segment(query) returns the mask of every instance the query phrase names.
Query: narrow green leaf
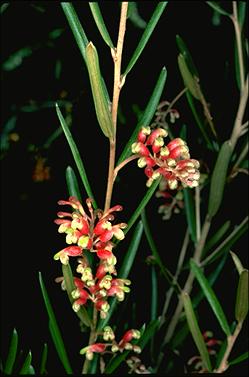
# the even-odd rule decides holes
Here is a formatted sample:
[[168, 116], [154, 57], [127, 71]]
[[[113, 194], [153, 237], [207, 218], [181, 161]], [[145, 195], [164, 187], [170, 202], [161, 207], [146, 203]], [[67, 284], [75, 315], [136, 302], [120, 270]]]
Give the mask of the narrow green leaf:
[[155, 191], [158, 186], [161, 179], [161, 177], [159, 177], [159, 178], [155, 180], [151, 186], [146, 192], [140, 203], [136, 209], [128, 222], [128, 225], [124, 232], [126, 234], [134, 224], [140, 215], [142, 211], [146, 206], [153, 195]]
[[[141, 239], [143, 231], [143, 225], [141, 221], [139, 221], [135, 229], [128, 249], [126, 253], [119, 272], [118, 273], [118, 277], [125, 279], [128, 277], [132, 267]], [[98, 329], [100, 330], [107, 324], [111, 317], [116, 306], [117, 302], [116, 298], [112, 298], [110, 301], [110, 308], [108, 312], [108, 314], [106, 318], [99, 321]]]
[[110, 48], [114, 48], [111, 38], [109, 34], [102, 16], [101, 11], [97, 2], [89, 2], [89, 4], [94, 20], [99, 31], [102, 37], [105, 42]]
[[187, 125], [185, 124], [183, 124], [180, 130], [179, 137], [186, 141], [187, 141]]
[[237, 3], [238, 7], [238, 19], [240, 26], [241, 30], [242, 30], [244, 25], [246, 14], [246, 7], [247, 3], [243, 1], [240, 1]]
[[249, 352], [247, 351], [245, 352], [241, 355], [234, 359], [230, 361], [229, 362], [229, 366], [238, 364], [245, 360], [249, 357]]
[[192, 95], [198, 100], [200, 100], [201, 99], [199, 91], [197, 86], [197, 82], [195, 77], [191, 74], [185, 60], [184, 56], [181, 54], [179, 54], [178, 57], [178, 63], [179, 69], [185, 85]]
[[151, 251], [156, 263], [157, 263], [160, 268], [162, 273], [171, 285], [172, 281], [172, 276], [165, 267], [162, 262], [160, 256], [150, 230], [145, 211], [145, 209], [141, 212], [141, 216], [143, 223], [145, 234], [150, 247]]
[[186, 217], [187, 218], [187, 222], [190, 235], [193, 242], [196, 243], [196, 225], [195, 206], [194, 201], [192, 193], [189, 188], [184, 188], [186, 189], [183, 189], [184, 200]]
[[[151, 265], [151, 321], [153, 321], [157, 318], [158, 300], [158, 292], [157, 277], [157, 273], [154, 265]], [[155, 343], [155, 338], [153, 337], [151, 337], [150, 348], [151, 358], [153, 359]]]
[[48, 352], [48, 347], [46, 343], [44, 343], [44, 345], [41, 358], [40, 369], [40, 374], [42, 375], [47, 373], [46, 367]]
[[208, 352], [201, 332], [192, 306], [191, 300], [189, 296], [186, 292], [182, 292], [182, 298], [184, 306], [186, 316], [190, 331], [194, 340], [194, 341], [202, 359], [204, 365], [206, 369], [210, 372], [212, 368]]
[[128, 6], [128, 13], [127, 17], [136, 27], [144, 29], [146, 28], [147, 23], [141, 16], [138, 11], [138, 6], [137, 2], [131, 1], [129, 1]]
[[128, 276], [132, 267], [135, 258], [141, 239], [141, 238], [143, 231], [143, 226], [142, 221], [139, 221], [135, 229], [127, 252], [126, 253], [119, 272], [119, 276], [122, 278], [126, 279]]
[[188, 67], [189, 67], [190, 71], [194, 76], [199, 77], [199, 74], [196, 67], [194, 63], [191, 55], [188, 48], [187, 48], [186, 44], [182, 38], [178, 35], [176, 35], [176, 42], [180, 52], [183, 56], [186, 62]]
[[241, 272], [245, 269], [244, 268], [240, 260], [236, 254], [234, 252], [230, 251], [230, 253], [232, 257], [234, 263], [239, 274], [240, 276]]
[[237, 290], [236, 302], [235, 309], [235, 317], [238, 322], [243, 322], [245, 319], [247, 315], [248, 311], [248, 270], [244, 269], [241, 273], [240, 275], [239, 282]]
[[[175, 332], [173, 337], [172, 338], [170, 342], [170, 347], [171, 345], [172, 349], [178, 349], [179, 346], [184, 343], [184, 339], [185, 340], [189, 333], [189, 327], [187, 322], [186, 321], [180, 326], [179, 324], [179, 329]], [[193, 306], [194, 308], [194, 305]]]
[[[67, 265], [62, 265], [62, 270], [66, 288], [69, 299], [72, 304], [74, 300], [73, 300], [71, 293], [71, 292], [76, 289], [76, 288], [73, 281], [73, 277], [71, 269], [69, 262]], [[81, 306], [80, 311], [79, 309], [76, 313], [77, 315], [83, 323], [87, 326], [91, 326], [91, 321], [88, 315], [86, 308], [83, 306]]]
[[32, 356], [31, 351], [29, 351], [23, 364], [19, 372], [20, 375], [30, 374], [28, 373], [29, 371], [30, 365], [32, 360]]
[[2, 4], [1, 3], [0, 10], [0, 14], [3, 14], [5, 10], [9, 7], [10, 3], [6, 2]]
[[78, 183], [75, 173], [71, 166], [68, 166], [66, 169], [66, 180], [69, 193], [70, 196], [74, 196], [75, 197], [81, 202], [82, 202], [82, 200]]
[[144, 31], [140, 40], [124, 72], [123, 77], [127, 76], [127, 75], [131, 70], [137, 61], [142, 52], [146, 45], [163, 12], [168, 2], [164, 1], [165, 2], [160, 2], [158, 3], [154, 12]]
[[85, 189], [88, 196], [89, 197], [93, 199], [93, 206], [96, 210], [97, 206], [97, 205], [95, 201], [86, 173], [79, 151], [74, 141], [71, 133], [65, 121], [57, 103], [56, 104], [56, 111], [62, 128], [64, 132], [69, 145], [73, 156], [80, 175], [82, 181]]
[[145, 329], [143, 333], [137, 343], [141, 348], [143, 350], [151, 338], [152, 337], [153, 337], [155, 333], [158, 328], [160, 322], [158, 318], [149, 323], [149, 324]]
[[[170, 343], [171, 343], [172, 349], [177, 349], [184, 341], [188, 334], [189, 330], [189, 329], [186, 323], [184, 323], [175, 334]], [[227, 255], [225, 255], [216, 267], [216, 269], [212, 272], [210, 274], [207, 278], [208, 282], [210, 286], [213, 286], [215, 282], [219, 276], [222, 271], [227, 258]], [[192, 300], [192, 305], [196, 313], [196, 309], [202, 300], [205, 296], [202, 290], [200, 290], [197, 294]]]
[[31, 365], [30, 364], [28, 371], [27, 375], [28, 374], [31, 375], [35, 375], [36, 374], [35, 371], [34, 367]]
[[62, 337], [58, 326], [54, 312], [50, 302], [46, 288], [44, 284], [41, 272], [39, 272], [39, 281], [42, 294], [48, 315], [49, 319], [49, 327], [55, 346], [56, 350], [61, 361], [64, 367], [67, 374], [73, 374], [72, 369], [70, 365], [66, 351]]
[[213, 1], [206, 1], [206, 3], [220, 14], [222, 15], [229, 16], [231, 15], [227, 12], [221, 7], [220, 6], [217, 2]]
[[97, 371], [98, 363], [99, 359], [99, 355], [96, 353], [95, 352], [93, 359], [94, 360], [91, 360], [90, 368], [89, 369], [88, 373], [91, 374], [98, 374]]
[[[214, 270], [208, 275], [207, 279], [210, 286], [212, 287], [222, 271], [224, 266], [227, 259], [227, 254], [223, 256], [223, 257]], [[192, 302], [194, 309], [198, 307], [199, 304], [205, 296], [203, 290], [200, 290], [197, 294], [193, 299]]]
[[151, 269], [151, 308], [151, 321], [155, 320], [157, 316], [158, 295], [157, 278], [157, 277], [155, 268], [152, 264]]
[[18, 50], [9, 56], [2, 64], [2, 66], [3, 70], [7, 71], [11, 71], [19, 67], [25, 60], [25, 58], [32, 56], [33, 50], [29, 45]]
[[225, 141], [222, 145], [212, 174], [211, 180], [209, 197], [208, 206], [208, 213], [210, 217], [213, 217], [218, 211], [222, 201], [223, 197], [224, 188], [225, 186], [228, 167], [232, 152], [231, 145], [229, 141]]
[[4, 373], [7, 374], [11, 374], [13, 370], [13, 367], [15, 362], [18, 344], [18, 334], [15, 328], [14, 327], [10, 343], [10, 348], [9, 346], [8, 354], [6, 362], [4, 369]]
[[119, 366], [127, 357], [130, 352], [130, 350], [127, 350], [111, 359], [109, 363], [107, 365], [105, 369], [104, 374], [112, 374]]
[[196, 108], [193, 97], [189, 91], [187, 91], [186, 94], [187, 99], [188, 103], [193, 115], [196, 122], [204, 138], [207, 143], [207, 145], [209, 148], [209, 149], [213, 150], [213, 147], [211, 142], [201, 120]]
[[230, 328], [228, 324], [227, 320], [221, 305], [216, 296], [208, 281], [204, 275], [200, 267], [196, 264], [194, 260], [190, 261], [191, 270], [192, 270], [200, 285], [202, 290], [206, 297], [220, 325], [224, 332], [227, 336], [231, 335]]
[[162, 94], [165, 85], [167, 74], [166, 68], [164, 67], [161, 71], [153, 91], [149, 101], [144, 112], [143, 111], [143, 115], [136, 126], [131, 136], [119, 158], [118, 161], [117, 165], [118, 165], [131, 155], [131, 147], [132, 143], [136, 140], [138, 132], [143, 125], [149, 125], [153, 117], [156, 110]]
[[228, 230], [230, 226], [231, 222], [229, 220], [225, 222], [218, 230], [206, 243], [202, 253], [202, 257], [216, 244], [218, 243]]
[[88, 43], [89, 43], [85, 33], [77, 15], [72, 4], [67, 2], [61, 2], [61, 5], [67, 19], [76, 41], [80, 51], [84, 59], [85, 59], [85, 49]]
[[[89, 42], [84, 31], [76, 13], [71, 3], [63, 2], [62, 1], [61, 5], [66, 16], [69, 24], [73, 33], [78, 46], [83, 57], [86, 63], [86, 55], [85, 57], [86, 48], [89, 43]], [[104, 80], [101, 77], [104, 93], [110, 102], [109, 97]]]
[[213, 262], [222, 255], [226, 252], [228, 252], [235, 243], [248, 229], [248, 216], [237, 226], [236, 226], [232, 233], [205, 259], [200, 263], [202, 267]]
[[111, 114], [109, 107], [108, 99], [106, 96], [105, 90], [103, 88], [103, 84], [99, 64], [98, 54], [96, 48], [91, 41], [86, 47], [86, 53], [85, 51], [86, 60], [90, 81], [92, 93], [94, 101], [96, 115], [100, 126], [105, 136], [112, 140], [113, 140], [114, 136], [114, 129]]

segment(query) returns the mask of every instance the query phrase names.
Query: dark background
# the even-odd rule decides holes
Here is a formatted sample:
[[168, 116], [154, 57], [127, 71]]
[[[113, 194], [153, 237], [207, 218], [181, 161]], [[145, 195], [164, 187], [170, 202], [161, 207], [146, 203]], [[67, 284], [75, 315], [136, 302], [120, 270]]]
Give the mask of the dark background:
[[[44, 142], [59, 125], [54, 107], [30, 112], [22, 110], [24, 106], [34, 103], [40, 105], [46, 101], [55, 101], [63, 97], [72, 103], [72, 131], [80, 151], [99, 207], [104, 207], [108, 156], [108, 144], [97, 124], [92, 102], [90, 87], [85, 66], [59, 2], [12, 2], [2, 15], [1, 59], [3, 63], [11, 54], [25, 46], [33, 46], [33, 53], [14, 70], [1, 72], [2, 87], [1, 115], [3, 127], [13, 114], [18, 115], [15, 131], [19, 136], [18, 142], [10, 142], [10, 147], [4, 154], [1, 161], [1, 354], [4, 360], [13, 326], [17, 329], [21, 346], [25, 352], [32, 350], [34, 366], [38, 365], [43, 342], [49, 343], [48, 371], [62, 373], [62, 368], [57, 359], [47, 326], [47, 318], [38, 283], [38, 271], [41, 271], [60, 325], [70, 357], [80, 369], [81, 363], [78, 351], [85, 343], [86, 337], [78, 332], [78, 324], [65, 295], [53, 281], [60, 273], [60, 265], [53, 260], [53, 255], [64, 246], [64, 238], [57, 233], [57, 227], [53, 222], [59, 208], [57, 201], [68, 197], [64, 171], [68, 165], [75, 167], [65, 136], [61, 135], [46, 151], [43, 147]], [[121, 108], [127, 122], [119, 125], [117, 155], [118, 157], [137, 122], [134, 105], [143, 111], [162, 67], [166, 66], [168, 72], [166, 84], [161, 99], [171, 101], [183, 87], [177, 64], [178, 49], [175, 40], [176, 33], [182, 36], [191, 52], [200, 75], [203, 91], [210, 104], [220, 143], [230, 136], [239, 98], [234, 77], [234, 37], [233, 24], [223, 16], [219, 27], [212, 24], [213, 11], [203, 2], [181, 1], [170, 1], [165, 11], [141, 57], [128, 76], [121, 94]], [[139, 327], [150, 319], [150, 268], [145, 261], [150, 252], [147, 243], [143, 240], [130, 277], [133, 283], [129, 299], [121, 306], [119, 320], [121, 324], [125, 315], [130, 327]], [[173, 273], [186, 228], [186, 220], [183, 212], [166, 223], [156, 211], [163, 200], [154, 197], [148, 205], [147, 211], [149, 221], [163, 261]], [[114, 189], [112, 204], [124, 205], [124, 211], [119, 214], [118, 220], [127, 221], [145, 192], [145, 177], [133, 162], [120, 173], [120, 178]], [[247, 197], [248, 181], [246, 175], [239, 175], [228, 187], [225, 193], [224, 203], [210, 230], [215, 231], [229, 218], [233, 226], [241, 222], [247, 213], [248, 202]], [[109, 51], [96, 30], [87, 2], [73, 2], [88, 37], [98, 49], [102, 72], [111, 96], [113, 75], [112, 61]], [[192, 157], [204, 161], [212, 170], [216, 157], [200, 143], [200, 134], [184, 97], [176, 104], [182, 118], [171, 128], [177, 137], [183, 123], [187, 124], [187, 139]], [[215, 287], [231, 323], [232, 319], [238, 277], [232, 261], [228, 258], [225, 268]], [[123, 69], [126, 65], [143, 31], [128, 20], [123, 56]], [[110, 1], [101, 7], [112, 38], [115, 44], [118, 27], [119, 9], [118, 3]], [[208, 305], [204, 303], [200, 308], [200, 327], [213, 330], [218, 338], [223, 336]], [[36, 182], [32, 179], [36, 158], [40, 154], [47, 158], [46, 164], [50, 167], [51, 176], [48, 181]], [[248, 265], [247, 257], [248, 241], [244, 235], [233, 247], [244, 265]], [[148, 22], [156, 2], [137, 2], [140, 15]], [[235, 358], [246, 349], [247, 340], [243, 331], [233, 354]], [[187, 361], [196, 351], [189, 337], [188, 347], [181, 352]], [[121, 260], [129, 244], [132, 230], [121, 245], [117, 255]], [[47, 38], [50, 31], [62, 28], [62, 34], [54, 40]], [[59, 78], [55, 78], [55, 67], [58, 60], [62, 63]], [[202, 210], [204, 217], [208, 192], [204, 192]], [[165, 281], [159, 281], [159, 292], [165, 291]], [[159, 297], [159, 313], [164, 299], [163, 293]], [[224, 2], [223, 6], [231, 11], [231, 2]], [[135, 301], [136, 317], [131, 313]], [[239, 369], [245, 370], [245, 362]]]

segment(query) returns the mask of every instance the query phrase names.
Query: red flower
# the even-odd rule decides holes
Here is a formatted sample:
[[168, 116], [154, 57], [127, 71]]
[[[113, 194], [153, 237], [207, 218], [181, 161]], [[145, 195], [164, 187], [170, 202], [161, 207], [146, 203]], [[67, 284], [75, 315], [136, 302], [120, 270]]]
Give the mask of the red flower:
[[82, 254], [82, 250], [80, 247], [76, 246], [70, 246], [63, 249], [54, 255], [54, 259], [56, 260], [60, 259], [62, 264], [67, 264], [69, 259], [68, 257], [71, 256], [78, 256]]
[[179, 181], [181, 182], [184, 187], [196, 187], [199, 183], [200, 174], [198, 170], [199, 166], [199, 161], [190, 158], [189, 150], [186, 142], [180, 138], [176, 138], [171, 141], [164, 147], [164, 139], [167, 135], [167, 132], [161, 128], [157, 128], [150, 132], [149, 126], [141, 129], [138, 134], [137, 142], [133, 143], [131, 148], [132, 152], [139, 155], [138, 164], [139, 168], [145, 168], [144, 171], [148, 179], [146, 184], [149, 188], [155, 179], [156, 179], [162, 174], [168, 182], [169, 189], [176, 189]]
[[[86, 214], [81, 204], [76, 198], [71, 196], [68, 201], [61, 200], [57, 202], [61, 205], [69, 205], [75, 210], [71, 213], [61, 211], [57, 213], [58, 217], [54, 222], [59, 225], [58, 232], [66, 234], [66, 243], [70, 245], [73, 244], [77, 244], [77, 250], [81, 250], [77, 255], [81, 254], [83, 249], [87, 249], [93, 252], [97, 252], [98, 257], [101, 259], [107, 259], [114, 258], [111, 252], [113, 246], [111, 242], [108, 242], [114, 237], [113, 236], [120, 240], [124, 239], [124, 234], [123, 229], [128, 225], [124, 223], [120, 223], [114, 225], [110, 222], [114, 219], [113, 213], [122, 210], [122, 206], [118, 205], [114, 206], [104, 213], [100, 209], [94, 212], [92, 208], [92, 201], [89, 197], [86, 201], [89, 210], [90, 216]], [[60, 259], [63, 263], [67, 265], [69, 253], [64, 251], [64, 253], [60, 252], [56, 254], [55, 259]], [[96, 216], [98, 220], [96, 224]], [[100, 251], [95, 249], [103, 249]], [[106, 249], [106, 253], [102, 251]]]

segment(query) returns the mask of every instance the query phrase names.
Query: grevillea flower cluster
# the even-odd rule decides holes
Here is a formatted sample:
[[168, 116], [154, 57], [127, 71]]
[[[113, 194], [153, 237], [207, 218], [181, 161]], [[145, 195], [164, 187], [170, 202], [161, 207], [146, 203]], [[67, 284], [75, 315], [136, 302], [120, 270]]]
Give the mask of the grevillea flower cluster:
[[200, 174], [198, 161], [190, 158], [189, 149], [185, 141], [180, 138], [175, 138], [166, 145], [165, 146], [164, 139], [167, 135], [167, 131], [161, 127], [153, 130], [150, 127], [146, 126], [139, 131], [136, 142], [132, 144], [131, 149], [133, 153], [138, 155], [138, 166], [144, 169], [145, 174], [148, 178], [146, 185], [150, 187], [154, 181], [162, 175], [166, 180], [170, 189], [173, 190], [178, 187], [178, 182], [181, 182], [183, 187], [196, 187], [199, 183]]
[[[76, 198], [71, 196], [68, 201], [60, 200], [58, 205], [68, 205], [72, 207], [73, 212], [58, 212], [55, 222], [59, 227], [57, 232], [66, 234], [66, 242], [69, 246], [64, 248], [54, 255], [54, 260], [60, 260], [63, 265], [67, 265], [70, 257], [77, 257], [78, 264], [76, 270], [82, 277], [74, 277], [75, 290], [73, 290], [71, 294], [74, 300], [72, 307], [77, 312], [81, 306], [86, 304], [88, 300], [92, 302], [102, 318], [105, 318], [109, 309], [108, 297], [113, 296], [120, 301], [124, 300], [125, 293], [130, 291], [129, 286], [131, 282], [127, 279], [116, 278], [117, 272], [115, 268], [117, 260], [113, 252], [114, 243], [112, 241], [114, 237], [119, 240], [124, 239], [124, 234], [123, 230], [128, 224], [122, 223], [113, 225], [114, 213], [122, 210], [122, 206], [117, 205], [104, 212], [101, 210], [93, 210], [92, 205], [92, 201], [89, 197], [86, 201], [89, 214], [86, 213], [82, 205]], [[97, 263], [96, 268], [90, 265], [87, 253], [90, 253], [97, 255]]]
[[122, 352], [126, 350], [134, 351], [136, 353], [140, 353], [141, 349], [138, 345], [130, 343], [134, 338], [135, 340], [140, 338], [140, 332], [135, 329], [131, 329], [127, 331], [118, 343], [115, 339], [115, 334], [110, 326], [105, 326], [103, 330], [102, 336], [104, 341], [109, 343], [95, 343], [81, 349], [79, 354], [85, 354], [88, 360], [92, 360], [94, 353], [99, 353], [103, 354], [106, 352], [116, 353], [117, 351]]

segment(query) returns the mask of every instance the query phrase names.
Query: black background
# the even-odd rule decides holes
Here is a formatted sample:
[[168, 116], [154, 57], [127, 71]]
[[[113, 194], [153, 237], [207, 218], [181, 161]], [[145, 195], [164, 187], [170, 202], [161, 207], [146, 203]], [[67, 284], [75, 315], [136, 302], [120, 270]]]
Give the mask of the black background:
[[[60, 325], [70, 357], [78, 369], [82, 365], [78, 350], [85, 345], [86, 336], [79, 333], [77, 321], [64, 294], [54, 282], [55, 277], [60, 275], [60, 265], [53, 260], [53, 255], [64, 246], [64, 238], [57, 233], [57, 227], [53, 222], [58, 208], [57, 201], [68, 197], [64, 171], [68, 165], [75, 167], [68, 145], [63, 135], [57, 139], [46, 153], [47, 163], [51, 168], [51, 179], [37, 184], [31, 179], [35, 163], [34, 156], [27, 148], [31, 144], [39, 148], [59, 125], [54, 108], [30, 113], [19, 111], [16, 131], [20, 137], [19, 143], [14, 143], [1, 162], [1, 266], [1, 355], [5, 358], [12, 328], [17, 328], [21, 346], [25, 352], [32, 350], [35, 368], [39, 361], [39, 356], [44, 342], [49, 343], [49, 371], [63, 373], [52, 344], [47, 324], [47, 318], [38, 283], [38, 271], [41, 271]], [[96, 122], [86, 69], [59, 2], [19, 2], [12, 2], [2, 16], [2, 44], [1, 53], [3, 62], [14, 52], [24, 46], [42, 43], [40, 47], [14, 71], [2, 72], [2, 100], [1, 105], [2, 125], [9, 119], [14, 104], [17, 109], [33, 100], [39, 103], [47, 100], [56, 101], [64, 89], [67, 93], [67, 99], [73, 103], [73, 134], [78, 145], [99, 206], [103, 208], [105, 195], [108, 157], [108, 144]], [[220, 143], [230, 136], [239, 97], [234, 77], [234, 34], [232, 22], [222, 16], [220, 26], [212, 26], [213, 11], [203, 2], [184, 1], [170, 1], [143, 54], [128, 76], [121, 94], [121, 106], [126, 118], [126, 124], [119, 124], [117, 156], [119, 156], [137, 121], [131, 106], [135, 104], [144, 109], [162, 67], [166, 66], [168, 74], [161, 100], [172, 100], [183, 87], [177, 64], [178, 51], [175, 40], [176, 33], [181, 35], [189, 48], [199, 72], [203, 90], [210, 104]], [[129, 320], [129, 327], [138, 327], [149, 321], [150, 303], [150, 269], [144, 261], [150, 253], [147, 243], [143, 240], [130, 277], [133, 283], [129, 300], [124, 305], [119, 318], [121, 324], [125, 317]], [[170, 270], [174, 271], [186, 226], [184, 214], [176, 215], [168, 222], [163, 222], [157, 212], [161, 200], [153, 198], [148, 206], [148, 218], [163, 260]], [[120, 181], [115, 185], [112, 203], [124, 205], [124, 211], [119, 214], [118, 220], [127, 221], [145, 192], [145, 177], [133, 162], [120, 173]], [[233, 226], [239, 223], [248, 212], [247, 190], [248, 182], [246, 175], [239, 175], [228, 187], [225, 193], [224, 204], [214, 221], [211, 230], [215, 231], [225, 221], [230, 219]], [[96, 30], [87, 2], [73, 2], [89, 39], [95, 44], [99, 53], [101, 67], [110, 95], [113, 81], [112, 61], [109, 51]], [[176, 104], [182, 118], [172, 127], [176, 137], [183, 123], [187, 124], [187, 140], [193, 157], [206, 162], [212, 170], [216, 157], [199, 143], [200, 134], [184, 97]], [[232, 319], [238, 275], [230, 258], [215, 287], [231, 323]], [[123, 55], [123, 66], [125, 68], [142, 32], [128, 20]], [[118, 26], [119, 8], [117, 3], [110, 1], [101, 7], [112, 38], [116, 42]], [[204, 302], [200, 310], [200, 326], [204, 329], [213, 329], [217, 337], [224, 337], [208, 306]], [[233, 247], [244, 265], [248, 265], [247, 257], [248, 241], [244, 235]], [[144, 19], [148, 20], [155, 6], [155, 1], [138, 2], [139, 11]], [[66, 29], [51, 47], [46, 44], [48, 32], [57, 28]], [[245, 350], [247, 340], [243, 331], [233, 354], [234, 358]], [[186, 361], [196, 352], [190, 337], [188, 347], [182, 353]], [[121, 260], [129, 244], [130, 233], [119, 247], [118, 256]], [[60, 79], [56, 81], [54, 73], [56, 59], [61, 59], [62, 67]], [[159, 281], [159, 305], [160, 309], [164, 299], [165, 281]], [[202, 217], [205, 213], [207, 192], [203, 192]], [[131, 304], [136, 301], [136, 318], [132, 315]], [[39, 12], [33, 5], [43, 7], [44, 12]], [[231, 10], [231, 2], [226, 2], [225, 7]], [[246, 370], [243, 364], [240, 371]]]

